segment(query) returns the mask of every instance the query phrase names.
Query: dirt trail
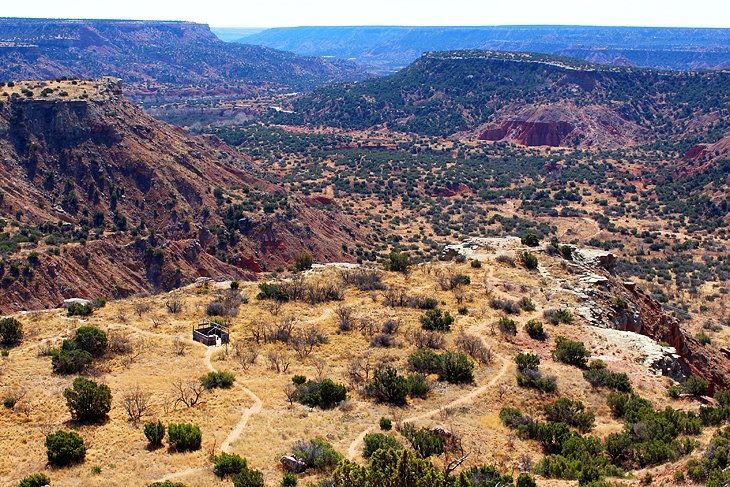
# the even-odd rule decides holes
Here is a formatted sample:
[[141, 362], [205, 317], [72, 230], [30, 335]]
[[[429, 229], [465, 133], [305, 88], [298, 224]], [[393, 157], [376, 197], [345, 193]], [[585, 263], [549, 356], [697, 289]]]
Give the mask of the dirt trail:
[[[487, 383], [473, 390], [467, 394], [443, 406], [405, 418], [402, 422], [414, 422], [424, 420], [440, 413], [442, 409], [452, 408], [460, 406], [468, 403], [494, 386], [506, 373], [509, 370], [510, 362], [502, 356], [495, 353], [495, 356], [502, 361], [502, 366], [496, 375]], [[347, 458], [352, 461], [360, 452], [364, 437], [372, 431], [374, 427], [370, 427], [359, 434], [358, 436], [350, 445], [347, 452]]]
[[[229, 454], [231, 445], [241, 437], [251, 417], [261, 411], [263, 406], [262, 400], [252, 391], [238, 382], [234, 385], [244, 391], [255, 403], [243, 412], [238, 422], [225, 438], [221, 445], [220, 450]], [[208, 347], [190, 339], [182, 338], [177, 335], [146, 331], [130, 325], [120, 324], [109, 328], [121, 327], [130, 329], [145, 336], [155, 336], [175, 340], [179, 340], [199, 346], [206, 347], [206, 350], [203, 361], [207, 369], [212, 372], [218, 372], [212, 363], [212, 359], [215, 352], [215, 347]], [[170, 474], [158, 480], [160, 482], [182, 478], [206, 470], [202, 467], [192, 468], [193, 467]]]

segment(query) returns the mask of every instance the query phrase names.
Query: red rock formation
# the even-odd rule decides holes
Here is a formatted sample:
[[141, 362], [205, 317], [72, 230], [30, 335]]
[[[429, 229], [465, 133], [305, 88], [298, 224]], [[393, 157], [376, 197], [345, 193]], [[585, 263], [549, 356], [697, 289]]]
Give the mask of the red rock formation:
[[563, 146], [566, 139], [573, 131], [575, 127], [569, 123], [564, 121], [550, 122], [528, 122], [516, 121], [505, 121], [498, 127], [485, 130], [479, 137], [479, 140], [499, 141], [507, 138], [522, 145], [529, 146], [547, 146], [556, 147]]
[[477, 140], [500, 141], [508, 141], [526, 146], [577, 147], [624, 147], [642, 139], [644, 131], [637, 125], [622, 118], [616, 112], [600, 106], [575, 106], [563, 103], [549, 105], [524, 107], [507, 107], [498, 114], [499, 123], [483, 126], [477, 130]]
[[[338, 214], [335, 206], [327, 210], [318, 209], [322, 202], [307, 202], [294, 195], [285, 195], [284, 189], [253, 176], [246, 170], [250, 160], [212, 137], [192, 137], [183, 130], [155, 120], [119, 95], [115, 84], [84, 87], [91, 95], [85, 99], [52, 95], [38, 99], [13, 98], [0, 105], [0, 217], [12, 221], [20, 210], [23, 225], [64, 222], [67, 227], [78, 229], [98, 213], [104, 215], [106, 231], [81, 243], [60, 244], [58, 256], [41, 246], [32, 271], [5, 281], [0, 292], [0, 313], [59, 305], [68, 297], [121, 297], [136, 293], [168, 290], [201, 277], [251, 279], [256, 272], [290, 264], [298, 254], [306, 251], [322, 262], [354, 260], [341, 249], [355, 240], [368, 241], [349, 221]], [[257, 204], [245, 212], [238, 228], [226, 229], [223, 242], [210, 228], [220, 226], [227, 201], [217, 202], [214, 189], [244, 193]], [[286, 197], [287, 211], [263, 212], [263, 200], [271, 195]], [[123, 219], [128, 229], [143, 227], [136, 236], [127, 231], [118, 231], [113, 221]], [[25, 267], [27, 251], [5, 257]], [[224, 251], [224, 261], [214, 257]]]

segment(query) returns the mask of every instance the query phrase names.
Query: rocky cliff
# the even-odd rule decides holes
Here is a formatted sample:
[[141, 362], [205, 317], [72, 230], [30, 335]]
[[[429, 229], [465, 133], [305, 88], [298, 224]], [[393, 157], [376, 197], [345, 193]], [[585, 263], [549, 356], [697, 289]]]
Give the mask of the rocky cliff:
[[335, 203], [324, 210], [254, 175], [247, 158], [213, 138], [190, 137], [184, 130], [156, 121], [123, 97], [118, 80], [106, 79], [99, 82], [68, 81], [56, 82], [21, 82], [0, 88], [0, 223], [5, 232], [0, 238], [0, 277], [3, 289], [0, 295], [0, 312], [58, 305], [66, 296], [119, 297], [139, 292], [171, 289], [203, 275], [218, 278], [251, 278], [254, 272], [290, 264], [299, 253], [307, 251], [320, 261], [353, 259], [344, 250], [353, 239], [363, 239], [349, 222], [338, 215]]

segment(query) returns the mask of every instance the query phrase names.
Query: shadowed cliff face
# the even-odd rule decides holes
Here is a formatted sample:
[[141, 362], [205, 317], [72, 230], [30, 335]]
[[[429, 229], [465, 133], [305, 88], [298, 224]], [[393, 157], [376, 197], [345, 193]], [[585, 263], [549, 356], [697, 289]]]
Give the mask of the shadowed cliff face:
[[[308, 252], [319, 262], [353, 260], [343, 249], [364, 238], [339, 212], [335, 202], [325, 210], [249, 173], [250, 158], [211, 137], [192, 137], [183, 130], [155, 120], [121, 96], [118, 83], [112, 79], [99, 82], [21, 83], [14, 90], [32, 89], [36, 95], [29, 98], [13, 93], [0, 106], [0, 218], [10, 222], [20, 216], [20, 223], [41, 233], [36, 243], [6, 254], [0, 267], [0, 313], [59, 305], [65, 297], [121, 297], [144, 291], [165, 291], [205, 275], [219, 279], [247, 279], [259, 271], [290, 265], [299, 253]], [[11, 274], [13, 264], [23, 269], [30, 251], [37, 253], [28, 272]], [[59, 252], [50, 252], [48, 234], [61, 234]], [[52, 90], [44, 97], [37, 96], [41, 89]], [[272, 207], [269, 201], [286, 202]]]

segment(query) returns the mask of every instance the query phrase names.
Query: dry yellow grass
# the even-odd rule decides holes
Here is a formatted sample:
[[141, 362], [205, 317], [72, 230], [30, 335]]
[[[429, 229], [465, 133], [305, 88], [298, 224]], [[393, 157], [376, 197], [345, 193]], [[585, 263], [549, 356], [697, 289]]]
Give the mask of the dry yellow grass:
[[[380, 416], [412, 421], [421, 426], [442, 426], [462, 436], [466, 450], [472, 453], [464, 467], [491, 462], [508, 472], [517, 473], [526, 454], [535, 462], [542, 456], [536, 443], [520, 439], [501, 425], [497, 414], [503, 406], [515, 406], [538, 417], [543, 404], [555, 399], [515, 385], [513, 358], [520, 351], [532, 350], [541, 357], [544, 371], [558, 376], [559, 395], [581, 400], [597, 414], [596, 434], [605, 435], [623, 426], [611, 418], [605, 403], [605, 392], [594, 391], [583, 378], [580, 370], [553, 362], [550, 357], [555, 337], [562, 335], [584, 341], [595, 354], [616, 356], [610, 367], [626, 371], [641, 394], [663, 407], [668, 379], [651, 375], [631, 353], [613, 346], [577, 319], [574, 325], [547, 326], [550, 339], [544, 343], [531, 340], [521, 328], [528, 319], [541, 318], [543, 308], [577, 305], [575, 295], [556, 291], [556, 281], [566, 273], [557, 260], [541, 254], [542, 274], [497, 263], [489, 254], [483, 254], [484, 268], [474, 269], [467, 263], [433, 263], [417, 267], [409, 276], [385, 272], [385, 283], [406, 287], [409, 294], [436, 297], [457, 319], [447, 336], [450, 349], [460, 329], [481, 337], [496, 355], [492, 363], [477, 367], [474, 385], [459, 386], [436, 382], [427, 400], [413, 399], [403, 410], [376, 404], [351, 389], [346, 405], [327, 411], [289, 404], [283, 391], [294, 373], [314, 377], [323, 363], [326, 376], [349, 385], [348, 368], [351, 358], [371, 353], [374, 359], [386, 359], [405, 371], [406, 356], [415, 349], [406, 338], [406, 329], [418, 327], [421, 310], [384, 307], [381, 293], [346, 288], [345, 301], [311, 305], [300, 302], [286, 303], [275, 317], [266, 303], [256, 299], [256, 283], [241, 284], [241, 292], [250, 298], [231, 321], [232, 341], [250, 340], [253, 323], [295, 316], [298, 326], [317, 325], [329, 338], [303, 361], [281, 344], [260, 345], [257, 364], [243, 371], [230, 348], [211, 349], [189, 341], [192, 326], [205, 317], [205, 307], [226, 285], [192, 286], [163, 295], [110, 302], [88, 319], [68, 318], [61, 309], [18, 316], [28, 332], [24, 342], [0, 362], [0, 394], [23, 390], [26, 394], [14, 410], [0, 416], [0, 476], [3, 485], [15, 485], [24, 475], [45, 471], [57, 486], [141, 486], [158, 479], [173, 478], [189, 485], [227, 485], [212, 474], [210, 457], [229, 439], [229, 450], [247, 458], [251, 466], [264, 472], [267, 485], [277, 485], [282, 475], [277, 459], [297, 440], [323, 436], [340, 452], [362, 462], [360, 440], [366, 431], [377, 431]], [[114, 399], [108, 422], [99, 426], [79, 426], [71, 423], [62, 393], [74, 377], [52, 375], [49, 358], [38, 354], [85, 323], [130, 336], [138, 356], [113, 356], [97, 361], [91, 375], [110, 386]], [[184, 421], [198, 424], [203, 432], [202, 450], [192, 453], [172, 453], [164, 449], [148, 451], [141, 426], [129, 423], [121, 403], [124, 392], [138, 386], [152, 395], [153, 410], [144, 420], [159, 419], [164, 423]], [[359, 331], [339, 332], [334, 308], [342, 304], [353, 307], [358, 319], [367, 318], [379, 323], [394, 318], [404, 323], [397, 336], [401, 346], [387, 349], [373, 348]], [[177, 380], [197, 379], [211, 368], [235, 372], [237, 380], [234, 388], [204, 393], [202, 402], [191, 408], [170, 406], [171, 385]], [[84, 464], [62, 469], [47, 468], [43, 437], [56, 429], [75, 429], [84, 437], [88, 450]], [[516, 299], [530, 297], [538, 309], [515, 317], [519, 332], [515, 338], [502, 337], [493, 326], [502, 313], [490, 308], [488, 295]], [[447, 268], [470, 276], [472, 284], [466, 287], [465, 304], [470, 314], [458, 315], [455, 293], [438, 289], [436, 275]], [[266, 353], [278, 347], [292, 358], [288, 372], [279, 374], [269, 369]], [[338, 280], [338, 268], [312, 270], [307, 279]], [[180, 314], [167, 314], [164, 303], [175, 297], [185, 303]], [[184, 355], [176, 353], [175, 338], [186, 341]], [[321, 478], [315, 474], [302, 476], [302, 486]], [[566, 482], [540, 480], [540, 485], [570, 485]], [[101, 473], [92, 473], [91, 466], [101, 466]]]

